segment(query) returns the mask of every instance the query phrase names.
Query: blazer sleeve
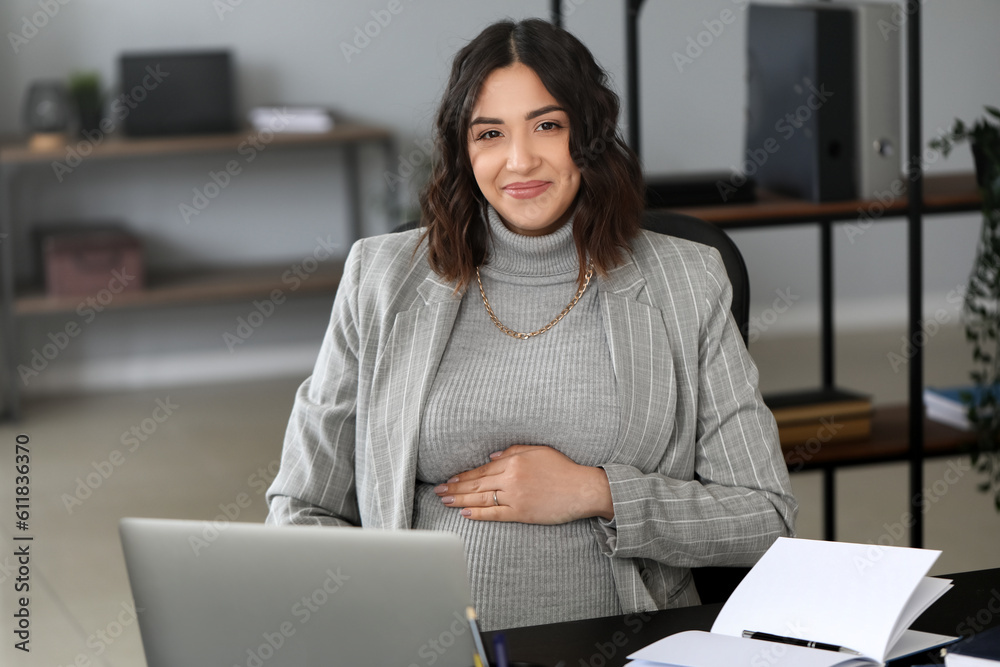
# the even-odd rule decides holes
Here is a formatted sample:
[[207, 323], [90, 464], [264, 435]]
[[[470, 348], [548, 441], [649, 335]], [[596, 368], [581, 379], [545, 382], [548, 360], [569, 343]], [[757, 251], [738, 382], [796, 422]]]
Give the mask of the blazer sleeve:
[[359, 281], [364, 244], [363, 240], [354, 244], [347, 258], [342, 279], [335, 298], [330, 321], [312, 375], [298, 389], [285, 435], [279, 472], [266, 493], [269, 510], [266, 523], [277, 524], [357, 526], [361, 524], [355, 481], [355, 445], [358, 397], [359, 357], [358, 304]]
[[646, 474], [632, 466], [616, 464], [603, 465], [609, 479], [615, 513], [613, 521], [597, 520], [606, 538], [600, 546], [608, 556], [652, 559], [676, 567], [752, 565], [779, 536], [793, 536], [797, 504], [793, 496], [772, 413], [763, 403], [758, 387], [758, 374], [729, 311], [733, 292], [718, 252], [712, 248], [706, 259], [707, 278], [700, 300], [696, 391], [689, 392], [696, 397], [697, 422], [693, 476], [681, 480], [657, 472]]

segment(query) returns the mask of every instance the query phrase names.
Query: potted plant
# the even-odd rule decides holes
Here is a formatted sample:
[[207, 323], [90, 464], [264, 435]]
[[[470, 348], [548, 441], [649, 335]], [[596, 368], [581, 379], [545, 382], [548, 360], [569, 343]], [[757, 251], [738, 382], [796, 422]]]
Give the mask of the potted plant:
[[71, 97], [75, 104], [81, 133], [87, 131], [93, 132], [98, 129], [103, 116], [103, 100], [100, 88], [100, 78], [98, 72], [78, 72], [70, 75], [69, 88]]
[[966, 338], [973, 346], [973, 369], [971, 376], [975, 390], [961, 393], [961, 397], [968, 410], [968, 417], [976, 432], [976, 440], [970, 451], [972, 463], [987, 478], [978, 486], [983, 493], [992, 491], [996, 509], [1000, 512], [1000, 412], [997, 408], [1000, 391], [1000, 109], [986, 106], [987, 115], [978, 119], [970, 126], [957, 118], [951, 130], [929, 143], [946, 157], [955, 144], [969, 142], [974, 156], [977, 182], [982, 200], [982, 227], [974, 264], [969, 278], [963, 305]]

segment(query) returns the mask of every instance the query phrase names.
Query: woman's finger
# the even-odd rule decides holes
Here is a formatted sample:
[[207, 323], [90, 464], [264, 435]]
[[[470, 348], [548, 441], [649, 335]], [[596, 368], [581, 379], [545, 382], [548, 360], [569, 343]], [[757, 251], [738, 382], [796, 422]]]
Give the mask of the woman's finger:
[[[497, 506], [494, 500], [494, 491], [491, 490], [477, 493], [465, 494], [450, 494], [446, 495], [441, 498], [443, 504], [454, 507], [492, 507]], [[499, 502], [499, 494], [497, 498]]]
[[509, 507], [501, 505], [502, 506], [478, 507], [466, 507], [461, 510], [462, 516], [471, 520], [477, 520], [507, 522], [517, 521], [517, 519]]
[[506, 462], [491, 462], [479, 467], [459, 474], [452, 477], [445, 482], [435, 488], [435, 492], [440, 494], [439, 489], [446, 488], [448, 493], [453, 492], [465, 493], [470, 491], [475, 491], [481, 488], [478, 484], [482, 482], [483, 479], [496, 476], [504, 472], [506, 466]]

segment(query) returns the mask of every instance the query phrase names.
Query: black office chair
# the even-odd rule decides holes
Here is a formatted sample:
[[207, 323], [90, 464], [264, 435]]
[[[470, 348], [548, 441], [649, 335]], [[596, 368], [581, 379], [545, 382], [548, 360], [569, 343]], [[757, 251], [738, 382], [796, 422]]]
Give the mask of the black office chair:
[[[749, 312], [749, 280], [746, 265], [738, 248], [725, 231], [718, 227], [694, 217], [662, 210], [647, 210], [641, 223], [643, 228], [654, 232], [673, 236], [715, 247], [720, 253], [733, 289], [731, 311], [746, 344], [748, 340]], [[749, 571], [748, 567], [705, 567], [692, 569], [694, 580], [703, 604], [724, 603]], [[393, 232], [401, 232], [419, 227], [419, 221], [408, 221], [397, 226]]]

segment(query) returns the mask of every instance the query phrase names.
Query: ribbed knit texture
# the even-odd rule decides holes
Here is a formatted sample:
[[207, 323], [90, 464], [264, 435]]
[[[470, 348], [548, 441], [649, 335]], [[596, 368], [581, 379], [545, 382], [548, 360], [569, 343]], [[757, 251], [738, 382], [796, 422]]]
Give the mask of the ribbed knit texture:
[[[465, 539], [474, 599], [482, 626], [486, 630], [620, 614], [609, 558], [602, 554], [587, 519], [554, 526], [477, 521], [461, 518], [459, 509], [444, 506], [432, 488], [453, 475], [489, 463], [489, 454], [515, 444], [542, 444], [551, 446], [582, 465], [594, 466], [608, 461], [614, 447], [619, 421], [618, 398], [597, 295], [597, 280], [593, 280], [577, 306], [549, 332], [525, 341], [504, 335], [489, 319], [475, 282], [464, 296], [455, 325], [426, 403], [420, 434], [413, 528], [453, 531]], [[575, 295], [578, 264], [570, 222], [552, 234], [530, 238], [508, 231], [491, 206], [488, 215], [492, 237], [488, 263], [481, 271], [484, 289], [499, 320], [517, 331], [534, 331], [552, 320]]]

